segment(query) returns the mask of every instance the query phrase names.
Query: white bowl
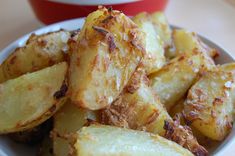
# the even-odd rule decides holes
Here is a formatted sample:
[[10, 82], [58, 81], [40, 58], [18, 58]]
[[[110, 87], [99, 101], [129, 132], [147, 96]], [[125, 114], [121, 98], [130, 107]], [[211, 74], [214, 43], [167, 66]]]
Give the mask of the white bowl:
[[[31, 33], [41, 34], [49, 32], [59, 30], [59, 29], [74, 30], [80, 28], [81, 28], [84, 23], [84, 18], [78, 18], [80, 19], [75, 19], [62, 22], [47, 26], [30, 33], [20, 38], [14, 42], [12, 43], [0, 52], [0, 63], [2, 63], [7, 56], [13, 52], [15, 48], [22, 46], [23, 46]], [[29, 156], [36, 155], [37, 147], [38, 146], [25, 146], [27, 145], [18, 144], [12, 141], [5, 136], [0, 136], [0, 156]], [[229, 149], [235, 148], [235, 130], [234, 126], [232, 131], [229, 135], [216, 149], [212, 151], [211, 155], [224, 155], [224, 153], [228, 153]], [[204, 37], [200, 36], [204, 42], [210, 46], [211, 47], [215, 48], [220, 51], [220, 56], [216, 59], [216, 63], [218, 64], [222, 64], [227, 63], [234, 61], [233, 57], [232, 57], [223, 49], [222, 48], [211, 41], [210, 41]], [[233, 155], [231, 152], [229, 155]]]

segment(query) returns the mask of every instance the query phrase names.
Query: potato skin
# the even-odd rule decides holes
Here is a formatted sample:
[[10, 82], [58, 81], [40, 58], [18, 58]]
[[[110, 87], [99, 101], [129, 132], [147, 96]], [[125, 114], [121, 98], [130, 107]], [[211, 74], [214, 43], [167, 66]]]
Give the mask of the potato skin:
[[127, 17], [122, 13], [118, 11], [112, 11], [101, 7], [100, 9], [92, 13], [88, 16], [77, 41], [77, 44], [72, 44], [73, 47], [69, 47], [71, 51], [69, 77], [71, 101], [81, 107], [93, 110], [101, 109], [111, 104], [116, 97], [119, 95], [140, 62], [145, 51], [145, 46], [142, 41], [145, 36], [143, 32]]
[[220, 141], [224, 139], [232, 129], [233, 117], [233, 108], [234, 108], [231, 94], [232, 95], [234, 88], [234, 81], [232, 73], [225, 71], [219, 67], [217, 67], [212, 71], [205, 73], [200, 79], [189, 91], [184, 107], [185, 118], [198, 130], [203, 134], [211, 139]]
[[163, 156], [172, 155], [178, 156], [182, 155], [187, 156], [192, 156], [193, 154], [175, 143], [156, 135], [144, 132], [125, 129], [110, 126], [100, 125], [92, 125], [88, 127], [83, 127], [77, 134], [77, 139], [74, 145], [74, 155], [81, 156], [79, 155], [86, 156], [121, 156], [119, 155], [126, 156], [140, 156], [145, 155], [152, 156], [159, 155]]
[[23, 75], [15, 79], [9, 80], [0, 85], [0, 134], [22, 131], [32, 128], [40, 124], [49, 118], [63, 105], [66, 98], [66, 87], [65, 79], [68, 67], [66, 62], [62, 62], [62, 63], [46, 68], [36, 72]]
[[0, 66], [0, 83], [1, 83], [7, 80], [15, 78], [24, 74], [33, 72], [55, 64], [60, 62], [65, 61], [65, 55], [64, 51], [68, 50], [67, 46], [67, 42], [70, 37], [70, 31], [60, 30], [59, 31], [46, 33], [48, 34], [38, 35], [32, 34], [27, 41], [25, 46], [17, 48], [15, 50]]

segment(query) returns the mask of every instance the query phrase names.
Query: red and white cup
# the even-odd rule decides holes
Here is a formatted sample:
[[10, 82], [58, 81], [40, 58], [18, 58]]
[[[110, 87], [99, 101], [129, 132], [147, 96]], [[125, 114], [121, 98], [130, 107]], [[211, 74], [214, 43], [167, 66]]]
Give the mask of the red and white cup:
[[98, 5], [102, 5], [108, 7], [112, 6], [113, 9], [119, 10], [123, 12], [127, 15], [134, 15], [138, 13], [143, 11], [150, 12], [150, 13], [156, 11], [164, 11], [165, 8], [167, 4], [168, 0], [29, 0], [30, 3], [34, 11], [36, 16], [42, 23], [46, 24], [50, 24], [68, 19], [70, 19], [87, 16], [89, 13], [96, 10]]

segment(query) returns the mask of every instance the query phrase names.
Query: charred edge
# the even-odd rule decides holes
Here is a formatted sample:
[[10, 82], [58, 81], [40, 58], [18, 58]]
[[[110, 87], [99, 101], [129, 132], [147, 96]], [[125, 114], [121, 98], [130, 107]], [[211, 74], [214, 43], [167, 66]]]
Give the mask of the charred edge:
[[156, 122], [157, 117], [158, 119], [159, 113], [156, 109], [155, 112], [150, 115], [147, 119], [147, 123], [146, 121], [145, 125], [149, 125], [153, 123], [155, 120]]
[[110, 33], [108, 33], [110, 32], [102, 27], [94, 26], [92, 28], [96, 31], [106, 36], [108, 43], [109, 48], [109, 52], [113, 52], [116, 48], [116, 46], [113, 35]]
[[167, 139], [168, 137], [168, 135], [173, 133], [174, 131], [174, 130], [169, 121], [165, 120], [164, 122], [164, 126], [162, 127], [166, 130], [166, 134], [165, 135]]
[[125, 91], [132, 94], [137, 90], [140, 88], [140, 83], [142, 82], [140, 82], [143, 76], [143, 72], [141, 68], [137, 68], [136, 70], [138, 70], [134, 72], [131, 77], [131, 80], [125, 88]]
[[125, 90], [129, 93], [134, 94], [132, 93], [136, 93], [134, 92], [140, 88], [139, 84], [134, 84], [133, 82], [133, 84], [126, 86]]
[[131, 31], [130, 34], [132, 38], [130, 42], [132, 46], [143, 52], [145, 52], [145, 50], [139, 42], [138, 44], [138, 40], [137, 33], [133, 31]]
[[11, 65], [14, 64], [17, 58], [17, 56], [15, 55], [13, 55], [9, 62]]
[[47, 41], [45, 40], [38, 39], [37, 44], [38, 42], [38, 46], [43, 47], [45, 47], [47, 45]]
[[80, 31], [80, 28], [76, 29], [78, 30], [71, 31], [71, 33], [70, 37], [72, 38], [76, 36]]
[[138, 44], [136, 40], [132, 40], [131, 42], [132, 46], [136, 47], [138, 50], [143, 51], [144, 51], [144, 48], [140, 45]]
[[192, 121], [188, 120], [185, 113], [183, 112], [181, 113], [183, 118], [186, 125], [188, 126], [192, 125]]
[[103, 27], [93, 26], [92, 27], [93, 29], [98, 32], [104, 35], [108, 34], [109, 33], [108, 30], [104, 29]]
[[113, 35], [109, 34], [108, 33], [107, 41], [108, 39], [109, 51], [109, 52], [113, 52], [116, 48], [116, 46]]
[[115, 17], [111, 15], [109, 16], [102, 21], [102, 23], [106, 24], [106, 23], [110, 22], [108, 21], [114, 18]]
[[88, 118], [86, 120], [88, 121], [82, 126], [88, 127], [92, 125], [99, 124], [98, 122]]
[[68, 53], [65, 53], [64, 55], [64, 59], [66, 62], [70, 62], [70, 57]]
[[204, 148], [201, 146], [200, 146], [196, 148], [191, 152], [196, 156], [207, 156], [208, 155], [208, 151]]
[[56, 108], [57, 108], [56, 105], [53, 105], [50, 109], [49, 107], [49, 111], [52, 113], [55, 112]]
[[54, 93], [54, 97], [55, 99], [59, 99], [65, 96], [68, 89], [67, 85], [64, 83], [63, 84], [60, 89], [60, 90]]
[[183, 147], [187, 149], [193, 153], [194, 155], [199, 156], [207, 156], [208, 154], [208, 152], [203, 146], [199, 145], [195, 137], [194, 138], [190, 127], [186, 126], [183, 126], [181, 127], [177, 120], [172, 122], [170, 121], [165, 121], [164, 126], [165, 131], [166, 129], [165, 135], [164, 137], [177, 143]]
[[221, 98], [216, 97], [213, 102], [214, 107], [216, 105], [222, 105], [223, 103], [223, 99]]
[[232, 129], [233, 127], [233, 121], [229, 122], [231, 121], [227, 121], [226, 124], [227, 129]]
[[213, 59], [214, 59], [220, 56], [220, 52], [218, 50], [214, 49], [214, 51], [213, 49], [211, 53], [213, 54], [211, 54]]

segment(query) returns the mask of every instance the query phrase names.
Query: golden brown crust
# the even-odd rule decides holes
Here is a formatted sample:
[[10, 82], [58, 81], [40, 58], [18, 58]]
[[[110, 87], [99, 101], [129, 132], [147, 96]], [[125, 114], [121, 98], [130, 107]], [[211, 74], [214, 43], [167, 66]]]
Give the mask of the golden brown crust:
[[114, 125], [119, 127], [130, 128], [130, 127], [127, 121], [129, 116], [131, 112], [131, 107], [127, 107], [129, 106], [125, 103], [123, 101], [121, 96], [119, 96], [113, 103], [112, 105], [111, 105], [107, 108], [103, 110], [101, 110], [101, 121], [103, 124]]
[[132, 76], [127, 85], [119, 97], [109, 106], [105, 109], [101, 110], [101, 122], [104, 124], [112, 125], [120, 127], [128, 128], [136, 130], [141, 130], [159, 134], [162, 135], [164, 132], [163, 126], [164, 124], [164, 120], [170, 118], [164, 107], [160, 102], [158, 98], [149, 86], [149, 80], [146, 75], [145, 71], [140, 65]]
[[64, 83], [66, 82], [64, 82], [61, 87], [59, 91], [55, 92], [53, 96], [54, 96], [55, 99], [59, 99], [65, 96], [68, 89], [67, 84]]
[[51, 32], [45, 34], [39, 35], [32, 34], [29, 38], [24, 46], [16, 48], [12, 54], [8, 56], [8, 58], [1, 64], [0, 69], [0, 81], [1, 83], [7, 80], [15, 78], [24, 74], [34, 72], [47, 67], [63, 61], [65, 61], [66, 54], [63, 52], [67, 51], [67, 41], [70, 36], [70, 31], [60, 30], [59, 31]]
[[191, 151], [191, 152], [197, 156], [204, 156], [208, 155], [208, 151], [202, 146], [198, 143], [196, 138], [193, 136], [191, 128], [187, 126], [181, 126], [180, 123], [180, 116], [179, 114], [175, 117], [177, 118], [173, 121], [165, 121], [164, 129], [166, 130], [165, 137], [166, 138], [175, 142]]
[[[137, 68], [137, 69], [133, 74], [131, 78], [121, 94], [119, 96], [112, 104], [105, 109], [101, 111], [101, 119], [102, 123], [122, 127], [134, 129], [139, 129], [139, 126], [145, 126], [143, 125], [137, 125], [133, 119], [135, 115], [135, 107], [137, 107], [137, 103], [138, 101], [133, 100], [128, 102], [124, 95], [127, 94], [133, 94], [138, 90], [142, 83], [146, 85], [150, 84], [149, 83], [149, 79], [147, 77], [144, 69], [140, 67], [141, 65]], [[156, 110], [151, 114], [150, 114], [147, 120], [145, 125], [150, 124], [156, 119], [159, 114]]]

